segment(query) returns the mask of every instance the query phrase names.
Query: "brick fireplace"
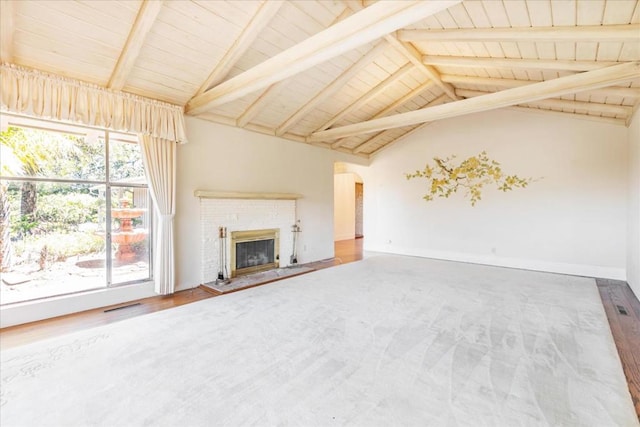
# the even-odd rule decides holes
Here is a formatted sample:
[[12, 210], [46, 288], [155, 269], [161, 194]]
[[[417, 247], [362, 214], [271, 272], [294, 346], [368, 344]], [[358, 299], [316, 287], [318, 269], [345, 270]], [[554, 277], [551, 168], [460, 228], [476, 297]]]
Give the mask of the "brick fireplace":
[[[227, 277], [232, 277], [232, 271], [236, 271], [236, 259], [231, 260], [232, 248], [232, 239], [234, 235], [259, 240], [268, 240], [259, 235], [251, 237], [251, 233], [267, 231], [275, 232], [278, 236], [274, 239], [274, 262], [266, 262], [263, 269], [257, 268], [258, 271], [290, 265], [290, 257], [293, 251], [293, 236], [290, 228], [296, 223], [296, 199], [300, 198], [300, 194], [280, 193], [238, 193], [196, 190], [194, 195], [200, 198], [201, 254], [201, 266], [202, 284], [217, 280], [219, 270], [220, 250], [225, 250], [227, 255], [227, 265], [223, 267]], [[219, 236], [219, 227], [227, 227], [226, 247], [221, 247], [222, 240]], [[253, 259], [246, 261], [250, 269], [239, 272], [246, 274], [253, 272], [252, 268], [263, 261]]]

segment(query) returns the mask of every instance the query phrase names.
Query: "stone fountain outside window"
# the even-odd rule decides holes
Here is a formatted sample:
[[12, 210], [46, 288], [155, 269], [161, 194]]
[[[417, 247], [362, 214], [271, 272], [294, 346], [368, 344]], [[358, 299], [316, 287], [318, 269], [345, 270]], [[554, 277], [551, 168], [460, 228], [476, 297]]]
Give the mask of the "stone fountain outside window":
[[134, 244], [142, 241], [147, 237], [148, 233], [147, 229], [133, 228], [133, 220], [141, 216], [146, 213], [146, 209], [130, 207], [130, 202], [125, 199], [120, 199], [120, 208], [112, 208], [111, 213], [112, 218], [118, 220], [120, 224], [119, 229], [112, 232], [112, 242], [118, 243], [118, 249], [115, 255], [116, 260], [122, 263], [126, 263], [134, 261], [136, 257], [136, 253], [133, 246]]

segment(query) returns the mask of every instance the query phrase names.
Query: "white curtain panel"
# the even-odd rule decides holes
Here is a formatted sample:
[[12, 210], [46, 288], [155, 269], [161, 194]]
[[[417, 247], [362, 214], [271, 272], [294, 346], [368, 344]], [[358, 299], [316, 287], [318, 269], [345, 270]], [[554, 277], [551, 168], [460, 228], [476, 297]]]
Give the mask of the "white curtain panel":
[[0, 67], [0, 82], [1, 86], [0, 109], [27, 115], [85, 124], [113, 130], [145, 134], [181, 143], [186, 141], [183, 108], [178, 106], [118, 91], [114, 91], [79, 81], [3, 63]]
[[173, 221], [175, 213], [176, 183], [176, 142], [141, 134], [138, 136], [148, 183], [159, 220], [155, 242], [154, 279], [156, 293], [164, 295], [173, 293], [175, 288], [174, 243]]

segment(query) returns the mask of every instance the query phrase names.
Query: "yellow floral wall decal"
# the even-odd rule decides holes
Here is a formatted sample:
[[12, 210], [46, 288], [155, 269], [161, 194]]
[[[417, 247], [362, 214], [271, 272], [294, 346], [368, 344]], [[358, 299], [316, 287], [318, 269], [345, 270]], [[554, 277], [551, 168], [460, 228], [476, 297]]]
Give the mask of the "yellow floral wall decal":
[[494, 184], [500, 190], [504, 192], [517, 188], [525, 188], [529, 183], [533, 182], [533, 178], [522, 178], [516, 175], [506, 175], [502, 170], [498, 162], [489, 158], [485, 150], [478, 155], [470, 157], [458, 164], [454, 163], [456, 156], [444, 158], [434, 157], [434, 165], [427, 164], [423, 170], [405, 174], [407, 179], [422, 178], [427, 180], [427, 192], [423, 198], [427, 201], [431, 201], [438, 196], [446, 198], [460, 190], [465, 190], [465, 196], [469, 197], [472, 207], [481, 199], [483, 186]]

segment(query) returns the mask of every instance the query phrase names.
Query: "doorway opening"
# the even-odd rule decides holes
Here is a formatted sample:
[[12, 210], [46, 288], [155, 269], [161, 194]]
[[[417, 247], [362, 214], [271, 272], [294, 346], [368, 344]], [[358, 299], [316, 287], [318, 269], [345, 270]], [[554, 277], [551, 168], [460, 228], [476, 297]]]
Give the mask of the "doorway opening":
[[338, 162], [334, 166], [334, 240], [339, 241], [356, 239], [360, 239], [364, 237], [364, 183], [360, 175], [354, 171], [354, 166], [346, 163]]

